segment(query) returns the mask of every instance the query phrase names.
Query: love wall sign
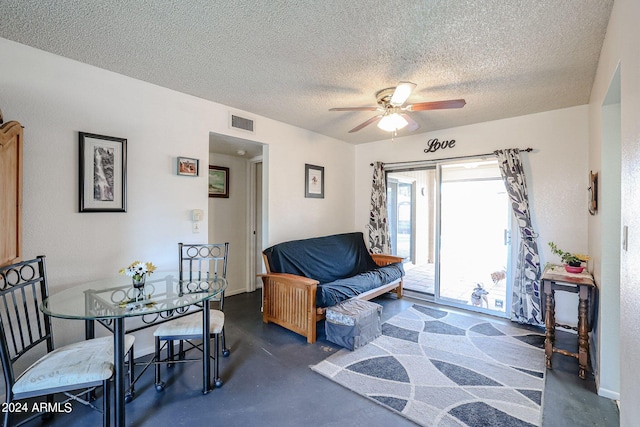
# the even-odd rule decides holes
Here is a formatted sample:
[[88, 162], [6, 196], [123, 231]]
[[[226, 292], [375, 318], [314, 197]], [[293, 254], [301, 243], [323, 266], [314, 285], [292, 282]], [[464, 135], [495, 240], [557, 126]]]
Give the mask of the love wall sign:
[[432, 153], [438, 150], [443, 150], [447, 148], [454, 148], [456, 143], [455, 139], [441, 141], [436, 138], [428, 140], [427, 144], [427, 148], [424, 149], [424, 153]]

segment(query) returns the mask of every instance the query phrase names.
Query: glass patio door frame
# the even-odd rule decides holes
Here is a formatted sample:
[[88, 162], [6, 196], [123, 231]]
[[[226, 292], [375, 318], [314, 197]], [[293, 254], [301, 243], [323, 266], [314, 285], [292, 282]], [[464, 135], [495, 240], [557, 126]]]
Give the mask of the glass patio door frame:
[[[416, 196], [415, 179], [401, 178], [387, 178], [387, 188], [391, 188], [394, 184], [393, 198], [388, 192], [388, 199], [387, 204], [389, 225], [392, 238], [391, 242], [394, 255], [402, 256], [398, 251], [398, 236], [400, 229], [400, 205], [405, 203], [400, 203], [398, 200], [400, 193], [400, 186], [410, 186], [409, 219], [408, 227], [410, 238], [408, 252], [408, 256], [404, 258], [404, 262], [413, 262], [415, 255], [415, 227], [416, 219], [415, 210]], [[389, 204], [392, 200], [395, 204], [393, 210], [390, 209]]]
[[505, 242], [508, 246], [506, 265], [506, 279], [505, 313], [487, 308], [475, 306], [471, 304], [462, 304], [440, 296], [441, 278], [442, 211], [442, 167], [445, 165], [458, 163], [473, 162], [473, 159], [465, 159], [465, 161], [443, 161], [437, 163], [436, 172], [436, 218], [435, 277], [433, 301], [442, 305], [454, 307], [470, 311], [479, 312], [500, 317], [509, 318], [511, 309], [513, 291], [512, 290], [512, 273], [513, 269], [512, 260], [516, 259], [513, 252], [519, 242], [514, 242], [512, 238], [519, 235], [513, 231], [514, 224], [513, 214], [509, 211], [508, 219], [507, 230], [504, 236]]

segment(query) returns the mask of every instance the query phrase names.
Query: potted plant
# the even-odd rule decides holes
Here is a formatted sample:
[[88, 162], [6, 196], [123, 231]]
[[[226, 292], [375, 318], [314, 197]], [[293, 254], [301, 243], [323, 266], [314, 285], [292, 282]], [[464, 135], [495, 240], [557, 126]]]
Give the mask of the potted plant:
[[577, 254], [563, 251], [556, 246], [554, 242], [548, 242], [551, 249], [551, 252], [559, 256], [564, 264], [565, 270], [571, 273], [580, 273], [584, 270], [583, 262], [587, 262], [590, 258], [588, 255], [575, 253]]

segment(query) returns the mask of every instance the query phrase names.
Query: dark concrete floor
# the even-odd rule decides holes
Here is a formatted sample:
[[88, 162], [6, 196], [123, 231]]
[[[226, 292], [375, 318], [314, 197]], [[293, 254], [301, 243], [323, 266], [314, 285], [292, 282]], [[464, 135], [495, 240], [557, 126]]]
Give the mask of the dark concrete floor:
[[[127, 426], [201, 426], [214, 425], [237, 426], [296, 426], [307, 425], [330, 426], [410, 426], [414, 423], [340, 386], [312, 371], [309, 366], [318, 363], [340, 348], [325, 340], [322, 323], [318, 329], [318, 342], [310, 346], [303, 337], [275, 325], [261, 323], [261, 295], [259, 291], [228, 297], [225, 301], [227, 343], [231, 350], [231, 356], [221, 359], [221, 375], [225, 385], [206, 395], [201, 394], [201, 365], [197, 363], [182, 364], [162, 372], [168, 388], [158, 394], [153, 386], [153, 373], [150, 368], [141, 378], [136, 388], [136, 398], [126, 406]], [[614, 402], [597, 396], [593, 376], [581, 381], [577, 376], [577, 360], [559, 355], [554, 355], [554, 370], [547, 372], [544, 400], [543, 426], [599, 426], [614, 427], [619, 426], [618, 412]], [[47, 425], [64, 427], [101, 425], [101, 414], [74, 403], [73, 413], [56, 415]], [[384, 306], [383, 321], [402, 311], [415, 302], [429, 304], [406, 298], [398, 300], [391, 296], [383, 296], [375, 300]], [[558, 345], [569, 346], [575, 341], [575, 335], [560, 331], [556, 334]], [[38, 426], [41, 421], [34, 421], [28, 425]]]

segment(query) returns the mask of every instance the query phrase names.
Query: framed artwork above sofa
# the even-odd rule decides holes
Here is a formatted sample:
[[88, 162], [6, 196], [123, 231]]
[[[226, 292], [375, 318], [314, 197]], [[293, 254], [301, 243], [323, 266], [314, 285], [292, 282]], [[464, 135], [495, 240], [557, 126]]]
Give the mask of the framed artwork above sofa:
[[309, 164], [305, 164], [305, 198], [324, 198], [324, 167]]

